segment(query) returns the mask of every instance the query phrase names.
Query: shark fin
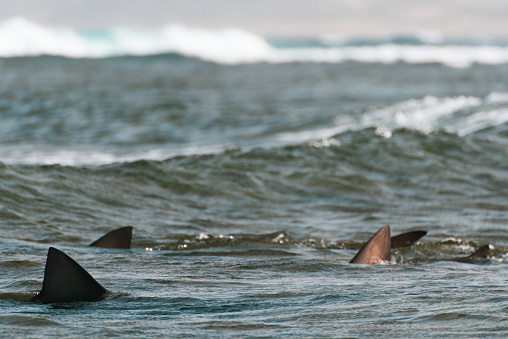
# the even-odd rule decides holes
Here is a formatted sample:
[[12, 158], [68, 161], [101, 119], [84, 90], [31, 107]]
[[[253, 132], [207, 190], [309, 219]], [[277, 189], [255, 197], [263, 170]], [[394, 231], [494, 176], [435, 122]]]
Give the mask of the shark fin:
[[106, 293], [106, 289], [99, 284], [92, 276], [69, 256], [57, 249], [50, 247], [48, 253], [45, 269], [43, 285], [40, 293], [33, 297], [31, 301], [39, 301], [45, 303], [61, 303], [83, 301], [94, 301], [99, 299]]
[[427, 231], [412, 231], [414, 232], [409, 232], [398, 235], [391, 238], [391, 249], [393, 249], [412, 246], [411, 245], [427, 234]]
[[481, 246], [477, 251], [476, 251], [472, 254], [468, 256], [464, 257], [460, 257], [452, 259], [453, 261], [465, 263], [472, 263], [481, 262], [483, 258], [484, 259], [489, 259], [490, 257], [490, 251], [493, 247], [489, 244]]
[[471, 255], [468, 257], [472, 259], [475, 258], [483, 258], [488, 259], [490, 256], [490, 251], [492, 247], [489, 243], [488, 245], [481, 246], [480, 248]]
[[350, 262], [351, 263], [372, 265], [373, 264], [378, 264], [386, 260], [390, 260], [390, 229], [389, 225], [388, 225], [381, 228], [359, 251], [356, 255]]
[[89, 246], [93, 247], [110, 248], [116, 248], [129, 249], [131, 246], [131, 241], [133, 226], [127, 226], [111, 231], [97, 240], [90, 244]]

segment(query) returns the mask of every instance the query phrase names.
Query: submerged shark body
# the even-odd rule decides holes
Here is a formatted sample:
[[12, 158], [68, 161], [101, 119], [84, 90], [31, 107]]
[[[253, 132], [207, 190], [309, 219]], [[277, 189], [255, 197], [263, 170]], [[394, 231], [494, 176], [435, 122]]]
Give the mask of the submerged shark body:
[[102, 298], [106, 294], [107, 290], [103, 287], [83, 268], [70, 257], [56, 248], [50, 247], [48, 252], [42, 289], [39, 294], [33, 297], [30, 301], [39, 301], [43, 303], [62, 303], [84, 301], [94, 301]]
[[89, 245], [89, 246], [94, 247], [108, 248], [127, 249], [131, 248], [131, 242], [133, 226], [127, 226], [111, 231]]
[[390, 229], [389, 225], [383, 227], [375, 234], [370, 239], [359, 251], [355, 256], [350, 262], [350, 263], [371, 265], [375, 264], [379, 264], [385, 261], [390, 261], [390, 252], [391, 244], [390, 233]]

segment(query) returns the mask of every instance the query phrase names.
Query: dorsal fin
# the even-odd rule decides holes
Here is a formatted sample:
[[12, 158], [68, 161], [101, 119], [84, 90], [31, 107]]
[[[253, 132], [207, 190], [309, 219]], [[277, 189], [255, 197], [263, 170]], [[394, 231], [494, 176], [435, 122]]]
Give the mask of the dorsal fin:
[[460, 257], [452, 259], [454, 261], [465, 263], [473, 263], [477, 262], [482, 259], [489, 259], [490, 257], [490, 251], [492, 247], [490, 244], [489, 244], [481, 246], [477, 251], [476, 251], [472, 254], [468, 256], [464, 257]]
[[393, 249], [411, 246], [414, 243], [427, 234], [427, 231], [412, 231], [414, 232], [409, 232], [398, 235], [391, 238], [391, 249]]
[[482, 246], [476, 251], [471, 255], [468, 257], [472, 259], [475, 258], [484, 258], [488, 259], [490, 257], [490, 253], [491, 245], [489, 244]]
[[89, 245], [93, 247], [110, 248], [120, 248], [127, 249], [131, 247], [131, 242], [132, 232], [133, 226], [127, 226], [111, 231]]
[[349, 263], [366, 264], [370, 265], [374, 264], [378, 264], [384, 261], [390, 260], [390, 229], [389, 225], [383, 227], [373, 236], [370, 239], [359, 251], [356, 255]]
[[39, 294], [32, 298], [32, 301], [40, 301], [44, 303], [60, 303], [82, 301], [92, 301], [100, 299], [106, 293], [106, 289], [99, 284], [91, 275], [71, 258], [69, 256], [55, 248], [50, 247], [48, 253], [45, 269], [44, 278], [42, 289]]

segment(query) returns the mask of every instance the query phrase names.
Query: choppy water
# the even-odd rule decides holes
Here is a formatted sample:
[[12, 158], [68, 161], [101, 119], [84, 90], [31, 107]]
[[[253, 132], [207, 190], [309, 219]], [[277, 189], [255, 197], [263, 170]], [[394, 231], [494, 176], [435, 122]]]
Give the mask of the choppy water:
[[[506, 232], [508, 221], [508, 65], [502, 62], [496, 65], [474, 64], [462, 68], [450, 67], [445, 62], [393, 63], [339, 61], [323, 63], [313, 60], [279, 63], [252, 62], [235, 65], [205, 62], [179, 54], [138, 57], [129, 56], [100, 59], [77, 59], [43, 56], [0, 59], [0, 332], [7, 337], [77, 336], [164, 337], [471, 337], [506, 336], [508, 331], [508, 239]], [[111, 294], [102, 302], [44, 306], [23, 301], [40, 290], [48, 246], [62, 249], [90, 272]], [[428, 235], [411, 248], [394, 251], [391, 264], [369, 267], [347, 264], [359, 248], [379, 227], [390, 223], [393, 235], [412, 230], [428, 230]], [[95, 249], [83, 247], [110, 230], [127, 225], [134, 226], [132, 250]], [[449, 261], [454, 257], [467, 255], [486, 242], [495, 246], [492, 260], [471, 264]]]

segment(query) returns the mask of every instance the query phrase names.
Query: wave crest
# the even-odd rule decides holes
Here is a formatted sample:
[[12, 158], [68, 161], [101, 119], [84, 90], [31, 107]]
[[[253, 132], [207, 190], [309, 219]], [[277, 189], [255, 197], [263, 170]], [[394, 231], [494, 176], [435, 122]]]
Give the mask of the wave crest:
[[376, 42], [368, 40], [354, 44], [341, 44], [331, 43], [325, 39], [323, 43], [306, 45], [271, 44], [262, 37], [239, 29], [208, 30], [190, 29], [182, 26], [170, 25], [156, 31], [137, 30], [125, 28], [115, 28], [98, 31], [80, 31], [68, 28], [60, 28], [46, 27], [29, 21], [21, 17], [16, 17], [3, 22], [0, 26], [0, 57], [16, 57], [46, 55], [55, 55], [74, 58], [101, 58], [132, 55], [141, 56], [171, 53], [222, 64], [235, 64], [265, 62], [272, 63], [312, 62], [317, 63], [340, 63], [348, 61], [367, 63], [387, 63], [403, 62], [412, 64], [437, 63], [452, 67], [467, 68], [476, 63], [481, 64], [495, 65], [508, 63], [508, 49], [507, 45], [486, 42], [482, 44], [462, 44], [441, 42], [437, 45], [432, 43], [432, 39], [417, 39], [418, 44], [406, 37], [402, 39], [382, 39]]
[[336, 117], [335, 126], [327, 128], [293, 133], [287, 133], [279, 135], [279, 140], [286, 143], [299, 143], [317, 140], [329, 140], [335, 135], [349, 131], [358, 131], [369, 128], [375, 128], [378, 135], [388, 138], [392, 137], [392, 131], [403, 128], [418, 131], [426, 134], [439, 131], [456, 134], [462, 137], [476, 132], [508, 123], [508, 93], [493, 92], [483, 99], [470, 96], [463, 96], [438, 98], [434, 96], [427, 96], [421, 99], [411, 99], [383, 108], [366, 112], [355, 118], [347, 114]]
[[17, 17], [6, 21], [0, 25], [0, 57], [14, 57], [48, 55], [55, 55], [74, 58], [101, 58], [130, 55], [139, 56], [174, 53], [220, 63], [252, 62], [262, 59], [272, 47], [262, 38], [253, 34], [237, 29], [227, 29], [216, 31], [210, 31], [186, 28], [182, 26], [174, 25], [167, 26], [160, 30], [155, 32], [120, 28], [116, 28], [98, 31], [78, 31], [66, 28], [49, 28], [31, 22], [21, 17]]

